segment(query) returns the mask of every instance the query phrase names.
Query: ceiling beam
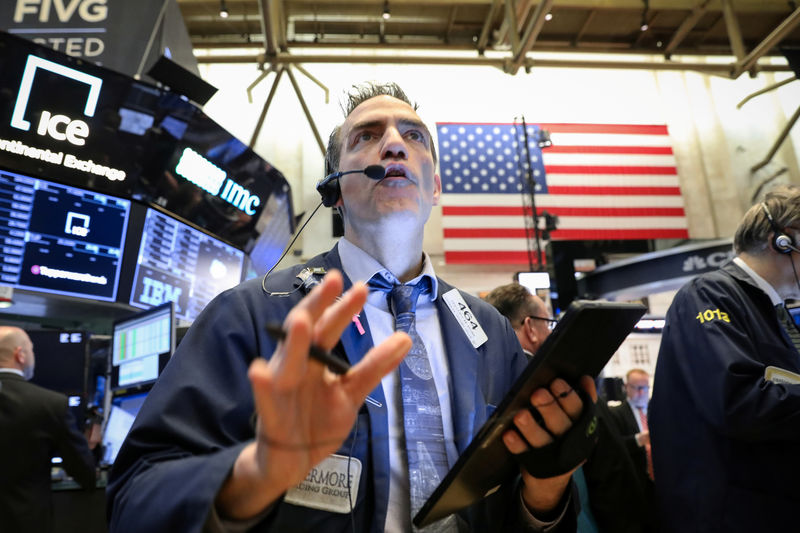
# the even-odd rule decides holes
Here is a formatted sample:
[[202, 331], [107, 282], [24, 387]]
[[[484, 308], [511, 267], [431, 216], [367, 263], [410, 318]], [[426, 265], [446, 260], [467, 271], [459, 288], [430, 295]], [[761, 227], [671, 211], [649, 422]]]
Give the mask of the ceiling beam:
[[458, 7], [454, 5], [451, 9], [446, 28], [444, 37], [445, 43], [450, 43], [450, 35], [453, 29], [456, 18], [457, 11]]
[[579, 42], [582, 38], [584, 34], [587, 30], [592, 21], [596, 17], [597, 10], [593, 9], [589, 11], [589, 12], [572, 42], [572, 46], [577, 46]]
[[515, 74], [519, 68], [525, 61], [525, 56], [532, 48], [538, 36], [545, 21], [545, 17], [550, 10], [554, 0], [543, 0], [537, 5], [536, 9], [531, 17], [521, 40], [522, 44], [521, 48], [515, 53], [510, 65], [510, 73]]
[[733, 54], [736, 58], [740, 62], [745, 55], [745, 49], [738, 20], [732, 4], [732, 0], [721, 0], [728, 37]]
[[[519, 35], [517, 31], [516, 4], [516, 0], [505, 0], [505, 20], [504, 24], [506, 31], [510, 38], [509, 39], [511, 48], [514, 53], [518, 52], [520, 45]], [[498, 43], [503, 41], [503, 36], [500, 35], [498, 39]], [[503, 33], [502, 27], [501, 29], [501, 34]]]
[[[282, 53], [273, 59], [276, 64], [316, 63], [339, 64], [411, 64], [467, 66], [490, 66], [504, 68], [508, 66], [512, 58], [508, 56], [483, 57], [423, 56], [392, 54], [394, 55], [367, 55], [363, 56], [351, 55], [292, 54]], [[697, 63], [672, 61], [647, 61], [564, 59], [542, 59], [525, 57], [522, 64], [526, 69], [531, 67], [622, 69], [632, 69], [662, 71], [697, 71], [708, 74], [726, 75], [730, 73], [731, 65], [722, 63], [717, 64], [701, 62]], [[236, 55], [232, 56], [210, 55], [197, 57], [198, 63], [258, 63], [259, 55]], [[759, 72], [792, 72], [788, 65], [758, 64]]]
[[259, 9], [262, 25], [262, 30], [264, 37], [264, 48], [268, 59], [277, 55], [279, 48], [277, 42], [277, 21], [273, 20], [272, 5], [275, 0], [259, 0]]
[[731, 76], [734, 79], [743, 73], [753, 68], [757, 61], [771, 49], [779, 44], [782, 39], [800, 23], [800, 7], [797, 7], [790, 15], [745, 57], [739, 60], [734, 67]]
[[493, 27], [495, 18], [500, 4], [500, 0], [493, 0], [492, 4], [486, 17], [477, 45], [477, 49], [479, 54], [483, 55], [487, 45], [490, 31]]
[[687, 35], [692, 30], [707, 11], [707, 7], [711, 0], [703, 0], [698, 6], [693, 9], [691, 13], [681, 24], [675, 32], [664, 50], [664, 56], [668, 59], [682, 42]]

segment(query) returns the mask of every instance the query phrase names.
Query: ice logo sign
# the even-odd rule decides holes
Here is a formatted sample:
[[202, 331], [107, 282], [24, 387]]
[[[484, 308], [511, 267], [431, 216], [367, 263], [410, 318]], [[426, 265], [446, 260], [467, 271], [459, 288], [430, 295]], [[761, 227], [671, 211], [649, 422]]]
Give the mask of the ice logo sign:
[[[99, 78], [34, 55], [29, 55], [27, 60], [10, 123], [12, 127], [29, 132], [31, 124], [24, 118], [37, 70], [41, 69], [89, 85], [89, 92], [84, 105], [83, 114], [87, 117], [93, 117], [95, 112], [101, 88], [103, 81]], [[62, 114], [54, 114], [47, 110], [42, 110], [36, 132], [40, 135], [46, 135], [58, 141], [66, 141], [77, 146], [83, 146], [89, 134], [89, 127], [85, 121], [71, 118]]]
[[82, 237], [86, 237], [88, 235], [89, 231], [90, 216], [73, 212], [68, 212], [66, 221], [65, 230], [64, 230], [66, 234]]

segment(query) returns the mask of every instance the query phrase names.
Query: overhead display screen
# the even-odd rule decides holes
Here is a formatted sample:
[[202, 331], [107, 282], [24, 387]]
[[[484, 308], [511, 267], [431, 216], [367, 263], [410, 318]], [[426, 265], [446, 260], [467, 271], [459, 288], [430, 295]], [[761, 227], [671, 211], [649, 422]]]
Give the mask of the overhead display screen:
[[2, 266], [0, 282], [20, 288], [105, 301], [115, 301], [123, 248], [131, 202], [127, 200], [6, 171], [0, 169], [0, 231]]
[[131, 291], [130, 305], [146, 308], [170, 301], [175, 302], [175, 316], [192, 322], [213, 297], [240, 282], [245, 254], [240, 250], [153, 208], [147, 208]]
[[259, 236], [261, 215], [268, 205], [266, 216], [292, 220], [288, 183], [280, 172], [210, 118], [198, 107], [180, 95], [60, 53], [0, 31], [0, 161], [6, 168], [97, 191], [156, 204], [244, 250], [252, 248]]

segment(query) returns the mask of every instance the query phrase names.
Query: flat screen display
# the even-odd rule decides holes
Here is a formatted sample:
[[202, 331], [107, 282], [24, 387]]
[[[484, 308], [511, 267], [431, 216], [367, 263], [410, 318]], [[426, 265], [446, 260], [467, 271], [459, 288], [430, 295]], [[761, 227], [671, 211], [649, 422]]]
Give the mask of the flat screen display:
[[528, 289], [532, 294], [536, 294], [537, 289], [550, 289], [550, 280], [549, 273], [545, 272], [518, 272], [518, 283]]
[[106, 465], [113, 464], [120, 449], [147, 395], [147, 392], [113, 398], [109, 415], [103, 434], [102, 442], [103, 446], [103, 456], [102, 463]]
[[0, 256], [2, 260], [1, 283], [20, 288], [105, 301], [115, 301], [123, 248], [131, 202], [127, 200], [70, 186], [60, 184], [0, 169]]
[[176, 317], [192, 322], [212, 298], [221, 292], [240, 283], [244, 260], [244, 252], [189, 225], [173, 218], [153, 208], [147, 208], [131, 290], [130, 305], [145, 308], [168, 301], [175, 302]]
[[149, 310], [115, 322], [112, 334], [111, 365], [112, 369], [111, 378], [113, 390], [136, 388], [154, 383], [165, 366], [175, 348], [175, 321], [172, 301]]
[[[262, 214], [292, 222], [288, 183], [281, 173], [182, 96], [5, 33], [0, 32], [0, 159], [8, 168], [101, 192], [157, 204], [243, 249], [251, 249], [266, 221], [259, 222]], [[280, 239], [284, 245], [290, 235], [281, 233]]]
[[86, 332], [78, 330], [26, 330], [33, 344], [35, 355], [35, 365], [34, 374], [31, 382], [45, 388], [59, 392], [72, 397], [83, 397], [85, 390], [85, 379], [87, 356], [87, 346], [88, 336]]

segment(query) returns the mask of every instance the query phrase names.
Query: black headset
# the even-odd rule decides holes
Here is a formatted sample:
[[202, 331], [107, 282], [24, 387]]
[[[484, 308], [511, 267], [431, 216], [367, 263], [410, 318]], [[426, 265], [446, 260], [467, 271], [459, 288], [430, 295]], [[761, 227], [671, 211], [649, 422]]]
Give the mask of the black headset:
[[773, 230], [774, 234], [771, 244], [773, 248], [779, 253], [784, 254], [788, 254], [794, 251], [800, 251], [794, 244], [793, 239], [782, 230], [779, 227], [773, 218], [765, 202], [761, 202], [761, 206], [766, 215], [769, 223]]
[[[317, 183], [316, 188], [321, 197], [322, 203], [325, 207], [332, 207], [337, 202], [340, 195], [340, 188], [339, 179], [341, 176], [341, 172], [336, 172], [334, 173], [328, 173], [328, 175]], [[328, 166], [326, 160], [326, 167]], [[326, 170], [330, 170], [327, 167]]]
[[341, 191], [339, 182], [341, 177], [347, 174], [358, 173], [363, 173], [373, 180], [381, 180], [385, 175], [385, 168], [380, 165], [370, 165], [363, 169], [341, 171], [329, 174], [323, 179], [317, 183], [316, 188], [321, 197], [322, 203], [325, 207], [330, 207], [334, 206], [340, 197]]

